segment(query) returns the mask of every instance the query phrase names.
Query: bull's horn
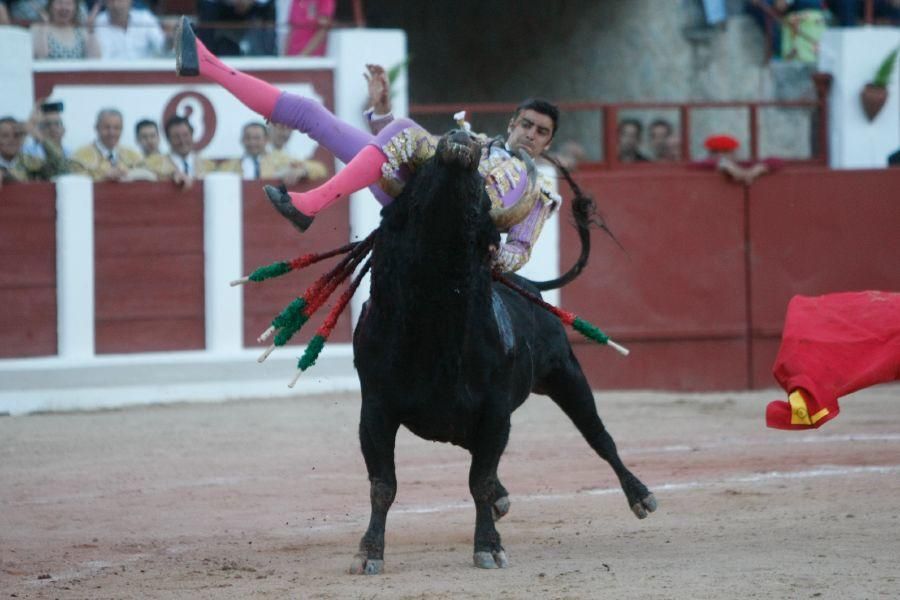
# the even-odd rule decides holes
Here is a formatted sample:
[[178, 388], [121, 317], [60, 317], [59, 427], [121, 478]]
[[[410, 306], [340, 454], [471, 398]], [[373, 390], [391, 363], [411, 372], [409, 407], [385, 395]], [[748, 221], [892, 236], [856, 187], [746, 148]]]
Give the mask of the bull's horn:
[[524, 150], [519, 149], [518, 156], [526, 165], [527, 177], [526, 188], [515, 204], [509, 207], [502, 207], [491, 209], [490, 215], [495, 225], [499, 230], [503, 231], [523, 221], [531, 211], [539, 198], [539, 194], [535, 193], [537, 185], [537, 171], [533, 159]]

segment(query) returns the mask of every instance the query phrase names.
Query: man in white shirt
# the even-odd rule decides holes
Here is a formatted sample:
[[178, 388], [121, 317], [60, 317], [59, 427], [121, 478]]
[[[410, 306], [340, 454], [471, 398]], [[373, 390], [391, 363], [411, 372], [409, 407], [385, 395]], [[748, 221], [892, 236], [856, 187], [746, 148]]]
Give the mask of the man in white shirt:
[[96, 17], [96, 36], [100, 46], [102, 59], [136, 59], [158, 57], [163, 55], [172, 43], [163, 31], [157, 18], [149, 10], [132, 8], [132, 0], [106, 0], [106, 10]]
[[62, 139], [65, 133], [65, 128], [62, 118], [63, 102], [43, 102], [36, 105], [29, 120], [28, 128], [31, 134], [23, 147], [22, 152], [36, 157], [42, 160], [47, 160], [46, 151], [44, 147], [45, 143], [50, 142], [56, 145], [61, 151], [64, 157], [68, 159], [72, 156], [72, 151], [68, 146], [64, 145]]

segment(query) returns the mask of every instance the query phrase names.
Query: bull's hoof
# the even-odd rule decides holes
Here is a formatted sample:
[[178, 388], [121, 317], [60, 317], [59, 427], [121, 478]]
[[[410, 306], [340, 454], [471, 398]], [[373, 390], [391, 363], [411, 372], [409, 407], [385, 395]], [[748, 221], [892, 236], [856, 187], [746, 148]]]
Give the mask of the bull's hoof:
[[496, 522], [508, 513], [510, 506], [510, 501], [508, 496], [503, 496], [495, 501], [492, 505], [492, 510], [493, 520]]
[[199, 76], [199, 62], [195, 36], [190, 23], [186, 16], [182, 16], [176, 28], [174, 35], [174, 51], [176, 62], [176, 74], [179, 76]]
[[275, 209], [284, 217], [291, 222], [292, 225], [301, 232], [305, 232], [313, 222], [313, 217], [306, 215], [295, 208], [291, 202], [291, 198], [284, 187], [277, 188], [271, 185], [265, 185], [264, 191], [268, 199]]
[[368, 559], [364, 554], [360, 553], [355, 555], [349, 569], [349, 574], [360, 575], [375, 575], [383, 573], [384, 560], [380, 559]]
[[651, 493], [640, 501], [632, 505], [631, 508], [635, 515], [640, 519], [646, 518], [650, 512], [654, 512], [657, 508], [657, 503], [653, 494]]
[[509, 564], [508, 558], [504, 550], [501, 550], [492, 552], [484, 551], [475, 552], [473, 558], [475, 567], [485, 569], [507, 568]]

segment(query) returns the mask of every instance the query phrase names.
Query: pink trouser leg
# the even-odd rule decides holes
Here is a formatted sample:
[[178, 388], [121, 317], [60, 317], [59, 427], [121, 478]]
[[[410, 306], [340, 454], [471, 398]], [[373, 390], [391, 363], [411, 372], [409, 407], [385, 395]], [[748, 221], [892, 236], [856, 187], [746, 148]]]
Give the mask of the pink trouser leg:
[[291, 201], [294, 207], [307, 216], [313, 216], [339, 199], [379, 181], [382, 176], [381, 166], [387, 162], [385, 154], [375, 145], [366, 145], [344, 168], [329, 180], [320, 186], [307, 192], [299, 193], [290, 193]]
[[224, 87], [246, 106], [266, 119], [270, 119], [278, 99], [282, 93], [279, 89], [266, 82], [227, 66], [206, 48], [198, 38], [196, 42], [200, 74]]

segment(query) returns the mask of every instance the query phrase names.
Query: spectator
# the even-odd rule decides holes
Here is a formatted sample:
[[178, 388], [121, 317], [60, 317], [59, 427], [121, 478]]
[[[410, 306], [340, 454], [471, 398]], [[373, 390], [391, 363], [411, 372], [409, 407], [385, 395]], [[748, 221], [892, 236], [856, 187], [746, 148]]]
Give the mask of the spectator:
[[100, 7], [99, 3], [94, 6], [84, 26], [81, 25], [75, 0], [49, 0], [47, 5], [48, 17], [47, 22], [33, 24], [31, 28], [34, 59], [79, 59], [100, 57], [100, 48], [94, 32], [94, 23]]
[[[0, 0], [0, 25], [7, 24], [12, 22], [28, 24], [46, 21], [48, 10], [47, 11], [48, 0]], [[80, 18], [84, 19], [88, 16], [84, 5], [79, 2], [77, 6], [78, 14]]]
[[0, 24], [4, 23], [3, 19], [5, 16], [5, 23], [17, 22], [26, 23], [34, 23], [43, 21], [46, 13], [47, 0], [3, 0], [2, 6], [4, 10], [0, 12]]
[[215, 165], [212, 161], [202, 158], [194, 149], [194, 129], [187, 118], [179, 116], [173, 116], [166, 121], [164, 128], [170, 149], [170, 153], [166, 155], [158, 154], [148, 157], [141, 165], [151, 171], [161, 180], [172, 180], [177, 184], [186, 188], [190, 187], [195, 179], [200, 178], [215, 170]]
[[897, 151], [888, 156], [887, 162], [889, 167], [900, 167], [900, 148]]
[[141, 159], [140, 155], [136, 150], [119, 144], [123, 127], [123, 118], [121, 112], [116, 109], [108, 108], [99, 111], [95, 126], [97, 137], [95, 141], [76, 150], [73, 156], [74, 166], [73, 170], [86, 173], [96, 181], [122, 181], [128, 179], [129, 171], [137, 166]]
[[630, 118], [620, 121], [618, 128], [618, 160], [623, 163], [640, 162], [645, 162], [649, 160], [646, 156], [641, 153], [639, 149], [642, 140], [643, 126], [639, 120]]
[[[839, 26], [852, 27], [860, 24], [864, 4], [863, 0], [829, 0], [827, 3]], [[874, 0], [873, 7], [873, 16], [876, 21], [885, 21], [895, 24], [900, 23], [900, 0]]]
[[726, 0], [702, 0], [706, 24], [710, 26], [716, 26], [724, 24], [728, 17], [726, 4]]
[[544, 152], [558, 164], [569, 171], [573, 171], [577, 169], [579, 164], [587, 159], [587, 154], [583, 146], [572, 139], [561, 144], [558, 151], [554, 152]]
[[284, 152], [279, 150], [267, 152], [268, 131], [263, 123], [251, 122], [243, 127], [241, 142], [245, 152], [242, 158], [227, 161], [220, 166], [220, 170], [234, 172], [249, 180], [268, 179], [281, 179], [287, 186], [292, 186], [303, 180], [319, 180], [327, 177], [327, 170], [320, 162], [312, 160], [308, 161], [294, 160]]
[[106, 0], [106, 11], [98, 15], [96, 19], [97, 36], [103, 59], [136, 59], [156, 57], [163, 55], [169, 44], [157, 18], [149, 10], [132, 8], [132, 0]]
[[284, 151], [287, 144], [294, 130], [289, 126], [279, 123], [269, 122], [268, 127], [268, 132], [269, 142], [273, 150]]
[[326, 49], [326, 40], [328, 31], [332, 25], [336, 4], [335, 0], [291, 0], [288, 18], [289, 30], [284, 55], [313, 56], [324, 56]]
[[25, 131], [31, 135], [26, 139], [21, 151], [23, 155], [32, 157], [44, 163], [43, 178], [50, 179], [72, 171], [73, 165], [70, 159], [71, 153], [62, 143], [62, 138], [65, 132], [61, 114], [63, 106], [61, 102], [36, 103]]
[[652, 159], [656, 161], [673, 161], [678, 160], [677, 155], [672, 153], [672, 145], [670, 141], [674, 136], [674, 129], [671, 123], [664, 119], [657, 119], [650, 123], [648, 130], [649, 140], [649, 145], [652, 152]]
[[815, 63], [818, 58], [818, 43], [827, 26], [830, 15], [822, 0], [774, 0], [774, 9], [783, 17], [783, 23], [781, 29], [781, 55], [783, 59], [811, 63]]
[[196, 34], [204, 44], [217, 55], [276, 55], [275, 33], [272, 25], [275, 20], [275, 0], [197, 0], [197, 13], [201, 24], [206, 23], [225, 22], [244, 25], [248, 28], [235, 27], [224, 29], [201, 27]]
[[733, 155], [739, 146], [738, 140], [728, 135], [715, 135], [707, 138], [704, 142], [708, 155], [707, 159], [689, 164], [690, 168], [709, 169], [714, 169], [722, 172], [735, 181], [748, 186], [761, 175], [773, 172], [781, 168], [783, 163], [778, 159], [770, 158], [755, 163], [738, 162]]
[[63, 157], [51, 146], [47, 147], [48, 153], [47, 160], [42, 160], [36, 157], [24, 154], [22, 149], [26, 133], [25, 126], [17, 121], [11, 116], [0, 118], [0, 182], [20, 182], [40, 180], [49, 180], [54, 174], [65, 167], [59, 166], [64, 163]]
[[64, 158], [69, 159], [72, 155], [71, 149], [62, 143], [66, 130], [62, 119], [63, 103], [59, 102], [46, 101], [36, 103], [28, 124], [28, 129], [30, 133], [30, 139], [26, 140], [23, 152], [44, 160], [46, 159], [45, 144], [53, 143]]
[[160, 138], [157, 122], [147, 119], [143, 119], [136, 124], [135, 131], [135, 138], [140, 148], [145, 160], [152, 156], [160, 154]]
[[747, 0], [746, 6], [746, 10], [754, 19], [765, 33], [768, 39], [770, 56], [775, 57], [781, 57], [781, 27], [780, 22], [776, 19], [780, 16], [773, 7], [774, 0]]
[[678, 136], [672, 135], [667, 140], [666, 144], [667, 148], [666, 151], [670, 161], [678, 161], [682, 160], [681, 151], [681, 140]]

